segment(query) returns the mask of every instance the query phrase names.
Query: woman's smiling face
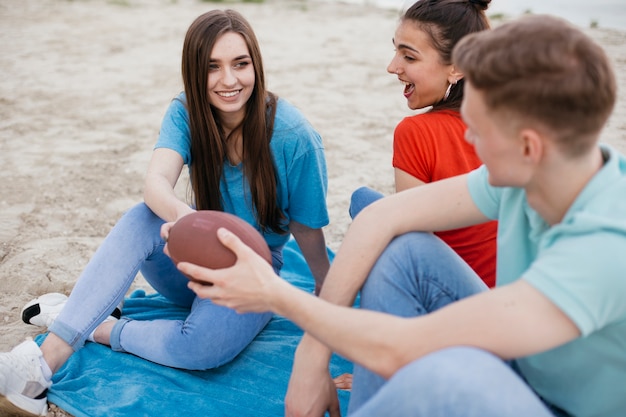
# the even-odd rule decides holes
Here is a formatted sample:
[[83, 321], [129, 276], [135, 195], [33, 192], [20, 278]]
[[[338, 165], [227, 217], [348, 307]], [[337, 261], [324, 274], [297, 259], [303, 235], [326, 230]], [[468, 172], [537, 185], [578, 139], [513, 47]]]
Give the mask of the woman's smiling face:
[[232, 118], [233, 116], [243, 118], [247, 102], [252, 94], [255, 84], [255, 75], [254, 66], [246, 43], [242, 35], [234, 32], [227, 32], [217, 40], [211, 52], [208, 79], [208, 93], [210, 104], [218, 110], [222, 117]]
[[397, 28], [393, 41], [395, 49], [395, 55], [387, 67], [387, 71], [392, 74], [397, 74], [398, 78], [404, 85], [404, 95], [407, 100], [408, 107], [412, 109], [419, 109], [430, 106], [442, 100], [449, 84], [449, 77], [453, 69], [452, 65], [442, 64], [438, 51], [432, 46], [429, 35], [417, 26], [415, 22], [405, 19]]

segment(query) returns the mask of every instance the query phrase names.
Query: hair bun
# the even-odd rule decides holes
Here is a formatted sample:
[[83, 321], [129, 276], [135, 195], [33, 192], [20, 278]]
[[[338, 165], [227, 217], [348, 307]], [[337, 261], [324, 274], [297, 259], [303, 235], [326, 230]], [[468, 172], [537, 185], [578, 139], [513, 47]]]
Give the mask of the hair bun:
[[481, 10], [485, 10], [488, 8], [491, 1], [492, 0], [468, 0], [469, 3], [476, 6]]

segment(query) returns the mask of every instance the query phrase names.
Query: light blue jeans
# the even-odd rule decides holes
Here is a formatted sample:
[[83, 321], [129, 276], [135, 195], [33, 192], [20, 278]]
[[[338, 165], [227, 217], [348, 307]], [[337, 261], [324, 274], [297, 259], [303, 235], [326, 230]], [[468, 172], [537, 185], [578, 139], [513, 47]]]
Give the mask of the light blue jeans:
[[349, 209], [349, 215], [353, 220], [359, 212], [364, 208], [375, 201], [380, 199], [384, 197], [383, 194], [370, 188], [366, 187], [361, 187], [356, 190], [352, 193]]
[[[163, 253], [164, 243], [160, 236], [160, 229], [164, 221], [154, 214], [145, 204], [141, 203], [126, 212], [111, 231], [81, 274], [64, 308], [49, 329], [72, 346], [75, 351], [83, 346], [87, 337], [113, 310], [124, 297], [139, 271], [155, 290], [177, 305], [189, 308], [190, 312], [185, 320], [163, 320], [135, 321], [124, 317], [115, 324], [111, 336], [111, 346], [113, 350], [130, 353], [156, 363], [172, 367], [194, 370], [200, 370], [214, 368], [230, 361], [246, 347], [271, 319], [272, 313], [254, 314], [238, 314], [234, 310], [213, 304], [209, 299], [201, 299], [187, 288], [188, 279], [178, 271], [169, 257]], [[274, 270], [278, 273], [282, 265], [282, 250], [272, 250]]]
[[[361, 366], [355, 365], [353, 383], [349, 406], [350, 417], [379, 416], [391, 417], [422, 416], [436, 417], [469, 416], [493, 417], [523, 416], [548, 417], [553, 415], [541, 400], [506, 361], [482, 350], [465, 347], [455, 347], [433, 353], [411, 363], [400, 370], [388, 381]], [[442, 240], [430, 233], [409, 233], [393, 239], [375, 264], [361, 290], [361, 308], [383, 312], [403, 317], [412, 317], [427, 314], [463, 298], [489, 289], [469, 266]], [[352, 195], [350, 213], [354, 218], [361, 209], [383, 195], [372, 190], [363, 187]]]

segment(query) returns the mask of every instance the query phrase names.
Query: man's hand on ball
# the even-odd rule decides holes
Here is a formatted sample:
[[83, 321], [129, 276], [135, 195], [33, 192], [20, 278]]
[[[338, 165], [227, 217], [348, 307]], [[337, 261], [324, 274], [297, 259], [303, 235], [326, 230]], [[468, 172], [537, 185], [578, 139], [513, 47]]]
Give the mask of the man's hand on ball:
[[222, 244], [234, 252], [237, 258], [236, 263], [231, 267], [220, 269], [211, 269], [185, 262], [181, 262], [177, 265], [180, 271], [194, 278], [195, 282], [191, 280], [187, 286], [200, 297], [211, 299], [214, 303], [234, 309], [238, 312], [263, 312], [272, 310], [271, 303], [276, 291], [276, 287], [286, 283], [281, 278], [277, 276], [268, 262], [247, 246], [235, 235], [221, 227], [217, 233]]

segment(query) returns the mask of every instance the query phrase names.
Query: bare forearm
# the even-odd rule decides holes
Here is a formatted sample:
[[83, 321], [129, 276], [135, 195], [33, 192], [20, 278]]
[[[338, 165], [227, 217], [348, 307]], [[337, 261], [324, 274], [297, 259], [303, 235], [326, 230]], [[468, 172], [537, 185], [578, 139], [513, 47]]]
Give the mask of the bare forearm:
[[159, 148], [154, 151], [146, 175], [144, 183], [144, 201], [152, 211], [167, 222], [172, 222], [193, 211], [189, 206], [182, 201], [176, 196], [174, 188], [182, 171], [183, 163], [182, 157], [176, 152], [172, 150], [164, 148]]
[[322, 229], [313, 229], [296, 222], [290, 222], [290, 228], [307, 263], [316, 283], [316, 294], [322, 285], [330, 267], [330, 263], [326, 246], [325, 237]]
[[146, 178], [144, 190], [144, 201], [157, 216], [168, 222], [175, 221], [181, 217], [193, 211], [189, 206], [182, 201], [176, 196], [172, 187], [165, 178], [159, 178], [157, 175]]
[[381, 236], [368, 227], [359, 228], [356, 220], [346, 234], [341, 248], [337, 253], [332, 265], [326, 278], [319, 297], [334, 304], [345, 306], [351, 306], [376, 260], [392, 237]]
[[[276, 292], [272, 308], [276, 313], [287, 317], [308, 332], [303, 341], [308, 337], [307, 343], [301, 343], [298, 349], [298, 353], [310, 354], [315, 351], [315, 356], [309, 356], [308, 359], [327, 363], [330, 358], [330, 352], [333, 351], [368, 368], [381, 373], [383, 369], [390, 368], [384, 362], [391, 358], [388, 341], [395, 338], [383, 336], [377, 332], [372, 332], [372, 328], [385, 327], [385, 333], [396, 334], [394, 329], [399, 322], [386, 323], [385, 319], [390, 318], [382, 314], [340, 306], [326, 302], [300, 290], [287, 286]], [[321, 352], [327, 352], [327, 355], [317, 356]]]
[[507, 359], [535, 354], [563, 344], [579, 336], [578, 328], [563, 313], [546, 298], [523, 281], [501, 289], [480, 294], [452, 304], [431, 314], [409, 319], [397, 317], [371, 311], [347, 308], [327, 303], [296, 290], [294, 294], [277, 292], [272, 304], [278, 313], [288, 317], [318, 340], [341, 355], [387, 378], [407, 364], [429, 353], [451, 346], [472, 346], [489, 351], [500, 357]]

